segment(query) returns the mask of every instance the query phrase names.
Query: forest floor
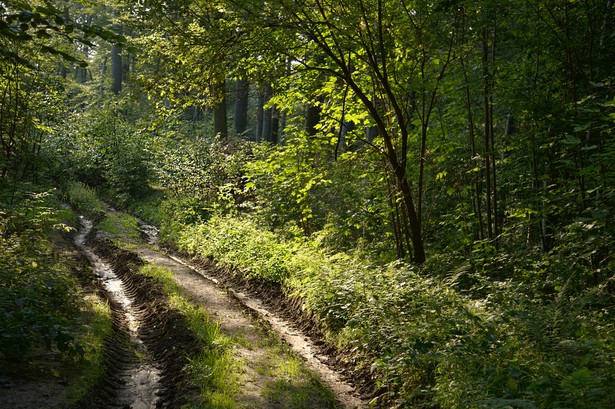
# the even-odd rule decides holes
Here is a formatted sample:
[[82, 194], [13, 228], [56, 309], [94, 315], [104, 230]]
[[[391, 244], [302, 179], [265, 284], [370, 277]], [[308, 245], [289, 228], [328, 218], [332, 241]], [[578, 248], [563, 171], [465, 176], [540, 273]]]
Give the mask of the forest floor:
[[[90, 260], [94, 273], [102, 284], [113, 313], [114, 334], [106, 343], [106, 374], [100, 385], [83, 401], [81, 407], [96, 408], [132, 408], [179, 407], [190, 399], [186, 395], [198, 393], [185, 379], [180, 362], [185, 362], [186, 356], [197, 353], [197, 339], [186, 329], [185, 320], [163, 302], [162, 286], [150, 278], [135, 273], [133, 266], [145, 263], [163, 267], [169, 271], [187, 299], [196, 306], [203, 307], [218, 324], [221, 333], [233, 340], [232, 349], [238, 385], [234, 398], [238, 408], [360, 408], [366, 406], [354, 389], [333, 366], [335, 359], [316, 342], [310, 339], [309, 325], [299, 326], [290, 322], [289, 316], [275, 299], [262, 300], [244, 284], [237, 282], [232, 273], [206, 261], [199, 262], [198, 267], [177, 256], [168, 254], [157, 246], [151, 229], [143, 229], [147, 243], [131, 244], [128, 249], [114, 247], [109, 240], [89, 234], [91, 226], [86, 223], [75, 241], [80, 252]], [[69, 387], [61, 380], [30, 377], [12, 380], [1, 387], [0, 406], [17, 409], [57, 408]], [[298, 361], [303, 368], [298, 380], [281, 367], [286, 355]], [[333, 399], [325, 397], [309, 385], [319, 383], [329, 390]], [[302, 395], [301, 401], [291, 395]]]

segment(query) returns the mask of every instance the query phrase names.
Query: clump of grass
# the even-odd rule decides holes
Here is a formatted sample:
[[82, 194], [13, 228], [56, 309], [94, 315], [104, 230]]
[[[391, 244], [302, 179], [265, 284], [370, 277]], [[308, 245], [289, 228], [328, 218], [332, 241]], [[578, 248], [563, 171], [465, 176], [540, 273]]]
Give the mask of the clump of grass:
[[89, 218], [95, 219], [99, 218], [105, 214], [106, 210], [105, 206], [98, 197], [96, 191], [92, 188], [80, 182], [72, 181], [74, 182], [69, 182], [66, 191], [69, 204], [85, 216]]
[[83, 358], [77, 363], [80, 370], [72, 372], [75, 374], [69, 381], [70, 386], [67, 393], [66, 402], [68, 407], [83, 399], [93, 385], [96, 385], [103, 375], [103, 365], [101, 364], [103, 356], [103, 346], [104, 340], [112, 333], [112, 320], [110, 307], [107, 303], [96, 297], [86, 297], [82, 310], [82, 314], [84, 321], [81, 332], [77, 336], [77, 340], [79, 344], [84, 346]]
[[267, 348], [266, 360], [259, 365], [259, 369], [271, 379], [265, 386], [263, 394], [268, 401], [287, 409], [297, 409], [317, 407], [337, 408], [339, 406], [332, 392], [325, 387], [317, 376], [310, 372], [300, 360], [283, 344], [277, 339], [270, 339]]
[[163, 285], [165, 291], [169, 296], [170, 307], [177, 310], [186, 317], [189, 328], [201, 342], [203, 346], [201, 353], [194, 357], [190, 358], [189, 363], [184, 369], [192, 381], [200, 390], [199, 402], [194, 402], [195, 407], [205, 407], [215, 409], [231, 409], [236, 407], [235, 397], [239, 391], [239, 385], [236, 367], [237, 363], [232, 355], [232, 340], [220, 332], [218, 322], [212, 319], [204, 308], [192, 304], [182, 295], [182, 291], [175, 281], [170, 271], [164, 267], [151, 264], [146, 264], [139, 269], [141, 273], [158, 279]]
[[98, 230], [103, 232], [118, 244], [121, 246], [124, 244], [133, 244], [140, 241], [140, 232], [137, 220], [132, 216], [122, 212], [117, 212], [106, 216], [97, 226]]

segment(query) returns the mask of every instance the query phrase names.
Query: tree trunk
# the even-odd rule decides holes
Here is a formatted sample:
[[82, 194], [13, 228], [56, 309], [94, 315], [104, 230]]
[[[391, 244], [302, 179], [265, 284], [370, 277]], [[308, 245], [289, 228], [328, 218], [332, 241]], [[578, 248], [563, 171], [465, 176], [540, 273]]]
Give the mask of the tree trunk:
[[269, 101], [271, 97], [271, 86], [266, 84], [263, 94], [263, 103], [262, 136], [262, 140], [268, 142], [272, 142], [273, 122], [273, 109], [264, 107]]
[[491, 100], [490, 74], [489, 67], [489, 49], [487, 28], [484, 28], [482, 34], [482, 45], [483, 51], [482, 55], [483, 81], [484, 125], [484, 152], [485, 174], [486, 196], [486, 206], [487, 228], [488, 238], [492, 240], [494, 236], [493, 225], [492, 190], [491, 180], [492, 176], [491, 167], [491, 153], [492, 149], [490, 145], [492, 139], [491, 134], [493, 128], [491, 121], [492, 116], [490, 112], [492, 107]]
[[255, 138], [255, 142], [259, 142], [263, 140], [264, 113], [265, 96], [263, 91], [259, 91], [258, 105], [257, 112], [257, 126]]
[[275, 145], [279, 143], [280, 125], [280, 113], [278, 109], [274, 107], [270, 108], [271, 112], [271, 131], [269, 141], [270, 142]]
[[224, 80], [217, 85], [217, 89], [215, 90], [214, 94], [220, 93], [219, 98], [220, 98], [218, 104], [213, 108], [214, 114], [214, 134], [222, 140], [226, 140], [228, 136], [227, 110], [226, 97], [226, 86]]
[[122, 87], [122, 83], [123, 69], [122, 58], [120, 54], [121, 50], [117, 45], [113, 45], [111, 49], [111, 65], [112, 87], [112, 92], [115, 94], [120, 94]]
[[320, 116], [321, 112], [320, 107], [311, 104], [307, 106], [306, 115], [305, 126], [305, 130], [308, 136], [312, 136], [316, 135], [317, 131], [316, 127], [320, 121]]
[[249, 97], [249, 81], [243, 79], [236, 82], [236, 91], [234, 115], [234, 122], [235, 132], [237, 136], [241, 135], [246, 132], [247, 128], [248, 109]]
[[407, 218], [410, 229], [410, 238], [412, 242], [412, 257], [413, 261], [421, 265], [426, 259], [422, 236], [421, 226], [418, 218], [411, 191], [411, 188], [407, 178], [407, 173], [405, 169], [398, 165], [395, 169], [395, 175], [398, 188], [402, 195], [403, 201], [403, 210]]

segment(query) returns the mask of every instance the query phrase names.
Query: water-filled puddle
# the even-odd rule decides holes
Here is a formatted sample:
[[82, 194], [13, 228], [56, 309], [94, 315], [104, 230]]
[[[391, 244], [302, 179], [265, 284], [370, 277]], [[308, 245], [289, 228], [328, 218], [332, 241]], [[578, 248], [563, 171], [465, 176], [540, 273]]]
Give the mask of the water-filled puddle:
[[90, 261], [95, 275], [102, 284], [110, 297], [121, 306], [121, 314], [127, 325], [133, 349], [140, 358], [132, 367], [127, 368], [121, 375], [123, 386], [117, 393], [117, 403], [122, 407], [129, 407], [135, 409], [145, 409], [157, 407], [157, 398], [156, 393], [160, 388], [160, 370], [155, 367], [145, 346], [139, 337], [140, 323], [130, 298], [126, 293], [122, 281], [113, 271], [111, 265], [103, 260], [86, 245], [86, 238], [94, 226], [92, 221], [79, 217], [82, 227], [75, 239], [76, 244]]

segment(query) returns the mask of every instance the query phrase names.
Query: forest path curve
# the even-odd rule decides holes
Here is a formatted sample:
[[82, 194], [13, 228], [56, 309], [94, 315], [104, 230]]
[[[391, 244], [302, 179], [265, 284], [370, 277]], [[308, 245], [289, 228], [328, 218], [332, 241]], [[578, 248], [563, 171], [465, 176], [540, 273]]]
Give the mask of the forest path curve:
[[[252, 345], [257, 345], [263, 337], [257, 329], [254, 320], [248, 314], [254, 314], [267, 323], [291, 348], [294, 354], [302, 358], [308, 369], [317, 374], [323, 384], [331, 390], [342, 407], [350, 409], [367, 407], [366, 403], [361, 400], [353, 387], [342, 380], [341, 376], [327, 365], [319, 357], [318, 349], [307, 335], [296, 329], [287, 321], [268, 309], [260, 300], [229, 288], [221, 286], [217, 280], [202, 269], [191, 265], [181, 258], [167, 254], [153, 246], [145, 246], [137, 245], [132, 249], [146, 262], [164, 267], [171, 271], [176, 282], [193, 302], [205, 308], [219, 323], [221, 331], [232, 337], [244, 338]], [[235, 347], [234, 354], [249, 366], [246, 370], [255, 375], [242, 386], [242, 397], [250, 400], [258, 406], [264, 404], [259, 396], [259, 390], [261, 390], [266, 379], [261, 379], [264, 375], [258, 375], [258, 368], [251, 367], [262, 358], [258, 348], [244, 347], [240, 345]]]

